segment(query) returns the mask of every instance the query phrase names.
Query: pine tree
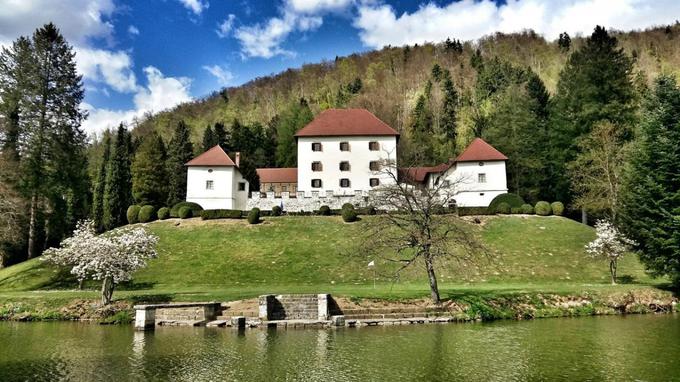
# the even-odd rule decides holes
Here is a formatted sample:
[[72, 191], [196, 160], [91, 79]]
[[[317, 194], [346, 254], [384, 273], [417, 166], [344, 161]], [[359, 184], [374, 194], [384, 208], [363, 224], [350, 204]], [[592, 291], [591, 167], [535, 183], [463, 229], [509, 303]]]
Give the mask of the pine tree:
[[440, 128], [446, 140], [452, 143], [453, 147], [455, 147], [457, 136], [457, 131], [456, 120], [457, 114], [458, 94], [455, 88], [449, 70], [444, 71], [442, 88], [443, 94], [442, 108], [440, 120]]
[[624, 188], [620, 224], [629, 237], [636, 241], [641, 260], [654, 275], [670, 277], [675, 286], [680, 286], [680, 230], [678, 226], [680, 219], [680, 88], [673, 77], [662, 76], [656, 80], [655, 89], [643, 108], [644, 113], [640, 127], [640, 137], [636, 142]]
[[187, 171], [184, 165], [193, 158], [193, 146], [190, 140], [190, 132], [188, 127], [182, 119], [176, 126], [174, 134], [169, 144], [168, 151], [168, 156], [166, 164], [168, 180], [168, 191], [167, 206], [173, 206], [177, 203], [185, 200], [186, 196], [187, 180]]
[[106, 176], [111, 154], [111, 133], [107, 130], [104, 134], [102, 144], [104, 148], [100, 166], [97, 173], [93, 190], [92, 211], [92, 217], [95, 227], [98, 231], [104, 231], [104, 196], [105, 192]]
[[432, 150], [433, 144], [433, 119], [432, 114], [427, 105], [427, 99], [423, 93], [418, 97], [416, 105], [411, 113], [409, 127], [409, 131], [411, 143], [410, 152], [406, 156], [409, 165], [433, 165], [436, 160], [434, 151]]
[[220, 145], [226, 152], [231, 151], [232, 148], [230, 142], [230, 138], [228, 133], [223, 123], [218, 123], [214, 124], [213, 130], [215, 142], [216, 143], [212, 146], [216, 145]]
[[312, 121], [313, 115], [306, 101], [303, 97], [299, 102], [292, 105], [283, 113], [277, 126], [277, 135], [278, 139], [276, 151], [276, 161], [278, 167], [295, 167], [297, 164], [297, 147], [294, 135], [300, 129]]
[[167, 200], [167, 178], [165, 169], [166, 157], [166, 149], [161, 137], [154, 133], [145, 137], [136, 153], [131, 167], [132, 179], [132, 194], [135, 200], [138, 204], [145, 205], [149, 204], [158, 207], [163, 206]]
[[204, 152], [215, 146], [217, 144], [213, 130], [210, 125], [208, 125], [204, 132], [202, 143], [202, 147], [203, 151]]
[[103, 224], [105, 229], [111, 229], [126, 224], [126, 212], [129, 205], [132, 204], [131, 177], [131, 168], [132, 147], [131, 136], [121, 123], [117, 129], [116, 138], [106, 171], [106, 179], [104, 188], [103, 209]]
[[438, 82], [442, 79], [442, 75], [444, 74], [440, 65], [436, 63], [432, 67], [431, 71], [431, 75], [432, 79], [436, 82]]
[[560, 49], [562, 52], [566, 52], [570, 50], [571, 44], [571, 39], [568, 33], [564, 32], [559, 34], [558, 45]]

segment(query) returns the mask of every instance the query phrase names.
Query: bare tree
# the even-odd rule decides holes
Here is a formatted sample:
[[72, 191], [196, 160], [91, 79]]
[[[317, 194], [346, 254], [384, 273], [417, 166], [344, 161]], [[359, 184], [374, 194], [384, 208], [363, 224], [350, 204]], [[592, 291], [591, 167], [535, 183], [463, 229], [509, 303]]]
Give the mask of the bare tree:
[[367, 247], [370, 252], [388, 261], [400, 264], [394, 274], [396, 278], [405, 269], [416, 264], [424, 264], [428, 277], [432, 300], [436, 305], [441, 302], [435, 267], [438, 259], [446, 257], [461, 263], [471, 264], [477, 261], [486, 252], [471, 230], [469, 223], [455, 214], [445, 214], [455, 203], [455, 194], [465, 182], [465, 178], [452, 179], [436, 178], [427, 185], [418, 184], [413, 177], [420, 169], [410, 168], [401, 171], [401, 179], [398, 171], [389, 161], [380, 172], [391, 181], [376, 190], [370, 197], [372, 205], [385, 212], [367, 228]]

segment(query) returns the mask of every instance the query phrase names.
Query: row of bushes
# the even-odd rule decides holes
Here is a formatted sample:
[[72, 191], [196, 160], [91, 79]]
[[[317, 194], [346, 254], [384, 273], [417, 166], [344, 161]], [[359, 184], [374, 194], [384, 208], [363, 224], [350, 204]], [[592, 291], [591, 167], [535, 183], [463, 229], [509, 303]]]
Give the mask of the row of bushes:
[[519, 207], [512, 207], [507, 203], [503, 202], [498, 205], [495, 211], [496, 213], [505, 214], [535, 214], [541, 216], [547, 216], [551, 215], [562, 216], [564, 212], [564, 205], [560, 202], [553, 202], [552, 204], [545, 201], [538, 201], [535, 206], [528, 204], [523, 204]]
[[199, 216], [203, 210], [201, 206], [195, 203], [189, 202], [179, 202], [171, 208], [167, 207], [162, 207], [157, 210], [153, 205], [131, 205], [127, 210], [127, 220], [129, 224], [141, 223], [145, 223], [157, 220], [164, 220], [172, 217], [185, 219], [195, 216]]

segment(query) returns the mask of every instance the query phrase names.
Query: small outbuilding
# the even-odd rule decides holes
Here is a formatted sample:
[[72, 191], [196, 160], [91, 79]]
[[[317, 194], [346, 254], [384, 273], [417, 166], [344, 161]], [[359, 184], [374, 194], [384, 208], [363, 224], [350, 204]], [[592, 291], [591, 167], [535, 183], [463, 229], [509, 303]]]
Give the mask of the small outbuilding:
[[197, 203], [205, 209], [232, 209], [245, 210], [249, 193], [249, 184], [239, 170], [240, 158], [240, 153], [235, 153], [235, 162], [218, 144], [185, 164], [187, 168], [187, 192], [186, 201]]

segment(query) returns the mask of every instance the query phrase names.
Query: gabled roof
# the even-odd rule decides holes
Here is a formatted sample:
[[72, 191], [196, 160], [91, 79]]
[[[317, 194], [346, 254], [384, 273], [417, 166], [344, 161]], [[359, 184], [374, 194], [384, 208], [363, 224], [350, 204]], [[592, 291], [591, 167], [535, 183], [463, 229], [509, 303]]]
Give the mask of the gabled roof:
[[480, 138], [475, 138], [465, 150], [456, 158], [455, 162], [478, 161], [484, 161], [505, 160], [509, 159], [507, 157], [492, 146]]
[[256, 170], [257, 174], [261, 183], [297, 183], [297, 168], [260, 168]]
[[364, 109], [329, 109], [320, 113], [314, 120], [298, 131], [294, 136], [299, 137], [338, 136], [399, 136], [398, 132], [382, 121], [369, 111]]
[[212, 148], [188, 162], [184, 166], [236, 166], [232, 160], [220, 146], [217, 145]]
[[425, 181], [428, 175], [432, 173], [440, 173], [446, 171], [450, 166], [451, 168], [452, 163], [443, 163], [437, 166], [425, 167], [418, 167], [402, 168], [398, 169], [398, 175], [400, 181], [411, 182], [417, 182], [421, 183]]

